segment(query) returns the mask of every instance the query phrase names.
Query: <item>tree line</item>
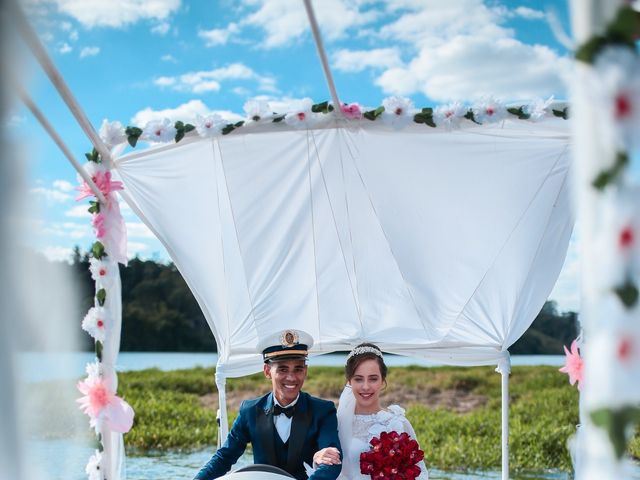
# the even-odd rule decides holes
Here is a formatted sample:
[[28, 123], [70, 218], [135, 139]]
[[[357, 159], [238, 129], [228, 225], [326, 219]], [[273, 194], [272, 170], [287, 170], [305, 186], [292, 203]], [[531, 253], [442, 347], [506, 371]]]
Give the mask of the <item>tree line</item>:
[[[175, 265], [133, 258], [126, 267], [120, 266], [122, 285], [122, 324], [121, 351], [151, 351], [206, 352], [216, 351], [215, 339], [195, 299]], [[513, 354], [563, 354], [562, 345], [569, 345], [577, 334], [577, 314], [573, 312], [559, 312], [555, 301], [547, 301], [529, 329], [509, 350]], [[71, 277], [79, 294], [80, 300], [71, 314], [79, 329], [83, 316], [94, 303], [94, 284], [89, 271], [89, 257], [76, 246], [70, 263], [49, 261], [43, 256], [38, 256], [39, 269], [57, 269]], [[87, 335], [80, 335], [81, 349], [93, 350], [93, 340]]]

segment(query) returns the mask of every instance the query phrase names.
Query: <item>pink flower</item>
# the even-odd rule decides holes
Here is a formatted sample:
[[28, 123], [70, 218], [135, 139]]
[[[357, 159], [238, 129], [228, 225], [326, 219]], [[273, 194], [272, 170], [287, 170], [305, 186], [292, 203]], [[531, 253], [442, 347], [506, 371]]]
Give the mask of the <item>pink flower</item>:
[[115, 396], [106, 385], [104, 379], [100, 377], [88, 378], [78, 383], [76, 388], [85, 395], [76, 401], [80, 404], [81, 410], [91, 418], [96, 418], [100, 416], [103, 411], [113, 400]]
[[578, 381], [578, 390], [581, 390], [581, 383], [583, 380], [583, 361], [579, 354], [576, 340], [574, 340], [571, 345], [571, 352], [564, 346], [565, 353], [566, 355], [565, 366], [559, 369], [560, 372], [567, 373], [569, 377], [570, 384], [573, 385]]
[[346, 119], [355, 120], [362, 118], [362, 113], [360, 107], [357, 103], [352, 103], [350, 104], [342, 104], [340, 108]]
[[[124, 189], [121, 181], [111, 181], [111, 172], [98, 170], [92, 177], [92, 179], [100, 191], [107, 197], [111, 192]], [[95, 195], [87, 183], [83, 181], [81, 186], [76, 189], [81, 193], [76, 199], [76, 201]]]

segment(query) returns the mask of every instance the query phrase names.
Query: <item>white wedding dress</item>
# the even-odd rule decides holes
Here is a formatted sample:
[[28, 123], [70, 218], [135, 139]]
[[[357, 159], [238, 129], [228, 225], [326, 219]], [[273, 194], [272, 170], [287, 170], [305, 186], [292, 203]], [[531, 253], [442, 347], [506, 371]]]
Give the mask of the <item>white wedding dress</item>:
[[[393, 405], [374, 414], [366, 415], [352, 414], [350, 437], [344, 433], [349, 430], [349, 425], [345, 425], [343, 421], [349, 421], [348, 417], [341, 422], [339, 417], [339, 430], [343, 430], [340, 434], [341, 443], [343, 451], [342, 471], [337, 480], [370, 480], [370, 475], [361, 475], [360, 470], [360, 453], [369, 450], [371, 438], [379, 436], [383, 431], [395, 431], [399, 433], [405, 432], [416, 440], [416, 435], [410, 423], [405, 416], [405, 410], [397, 405]], [[425, 464], [423, 460], [417, 464], [421, 470], [418, 480], [428, 480], [428, 471]]]

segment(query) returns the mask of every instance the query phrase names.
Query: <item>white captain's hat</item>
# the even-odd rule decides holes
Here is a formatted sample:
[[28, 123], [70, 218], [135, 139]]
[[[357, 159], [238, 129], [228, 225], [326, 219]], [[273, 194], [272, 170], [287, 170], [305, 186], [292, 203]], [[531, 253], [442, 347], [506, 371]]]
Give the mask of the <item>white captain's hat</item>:
[[313, 346], [313, 338], [307, 333], [300, 330], [289, 329], [271, 334], [264, 337], [258, 342], [258, 349], [262, 354], [265, 363], [282, 360], [301, 359], [307, 359], [308, 350]]

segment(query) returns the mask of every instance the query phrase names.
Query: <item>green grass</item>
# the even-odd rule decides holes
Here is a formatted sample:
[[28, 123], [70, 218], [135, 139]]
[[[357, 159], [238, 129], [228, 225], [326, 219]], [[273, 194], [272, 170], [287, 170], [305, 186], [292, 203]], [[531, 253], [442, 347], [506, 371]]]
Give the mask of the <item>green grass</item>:
[[[383, 404], [393, 400], [394, 395], [403, 394], [407, 400], [402, 403], [415, 430], [430, 466], [444, 470], [499, 469], [501, 462], [501, 397], [500, 376], [490, 367], [461, 368], [457, 367], [424, 368], [420, 367], [395, 367], [390, 370], [388, 386], [382, 397]], [[188, 370], [164, 372], [155, 369], [124, 373], [119, 376], [119, 392], [135, 409], [136, 415], [133, 429], [125, 437], [125, 443], [139, 453], [151, 450], [188, 450], [215, 446], [217, 430], [212, 402], [217, 402], [213, 368], [196, 368]], [[566, 443], [578, 422], [578, 392], [555, 367], [514, 367], [510, 380], [510, 464], [512, 470], [572, 469]], [[311, 367], [304, 390], [314, 395], [337, 400], [344, 384], [343, 369], [336, 367]], [[236, 402], [229, 412], [230, 424], [237, 413], [237, 405], [241, 399], [252, 398], [269, 390], [271, 384], [260, 374], [227, 381], [227, 398]], [[481, 400], [472, 410], [462, 413], [429, 404], [428, 397], [442, 394], [454, 397], [469, 395]], [[640, 440], [637, 434], [630, 443], [629, 452], [636, 458], [640, 457]]]

